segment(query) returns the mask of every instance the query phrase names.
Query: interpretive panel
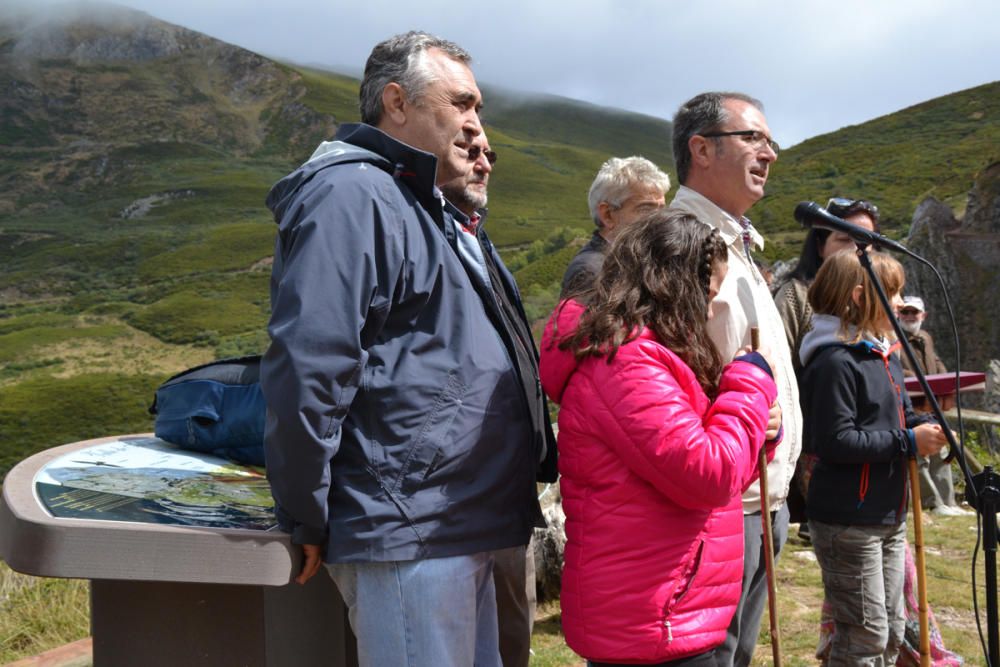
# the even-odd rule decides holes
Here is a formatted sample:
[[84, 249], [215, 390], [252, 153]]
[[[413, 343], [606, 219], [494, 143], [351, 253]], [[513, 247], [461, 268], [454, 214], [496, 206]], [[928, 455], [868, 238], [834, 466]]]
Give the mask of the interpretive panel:
[[36, 475], [34, 488], [41, 503], [52, 517], [112, 521], [140, 522], [170, 525], [268, 530], [276, 527], [272, 499], [266, 478], [262, 469], [236, 464], [220, 458], [184, 450], [156, 438], [149, 437], [115, 440], [67, 453], [46, 464]]

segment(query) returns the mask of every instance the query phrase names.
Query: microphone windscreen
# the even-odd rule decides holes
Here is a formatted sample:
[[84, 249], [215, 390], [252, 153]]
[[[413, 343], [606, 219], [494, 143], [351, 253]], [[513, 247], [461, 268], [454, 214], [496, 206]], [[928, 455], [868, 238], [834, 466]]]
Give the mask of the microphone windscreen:
[[794, 212], [795, 219], [803, 226], [809, 226], [810, 222], [814, 220], [818, 217], [822, 217], [820, 212], [824, 210], [816, 202], [810, 201], [804, 201], [796, 205]]

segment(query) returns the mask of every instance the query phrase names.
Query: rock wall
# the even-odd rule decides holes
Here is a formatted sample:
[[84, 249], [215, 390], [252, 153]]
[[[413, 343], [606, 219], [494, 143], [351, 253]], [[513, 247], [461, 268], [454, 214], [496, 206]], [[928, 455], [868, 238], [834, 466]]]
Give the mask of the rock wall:
[[[991, 359], [1000, 357], [1000, 230], [1000, 161], [986, 167], [980, 172], [968, 197], [965, 213], [960, 218], [947, 206], [933, 198], [926, 198], [916, 209], [906, 245], [936, 267], [944, 280], [946, 292], [951, 301], [961, 347], [961, 369], [984, 372]], [[923, 326], [934, 338], [939, 355], [950, 370], [956, 367], [954, 339], [942, 290], [931, 270], [906, 257], [907, 286], [904, 293], [923, 296], [929, 314]]]
[[547, 524], [545, 528], [535, 528], [532, 546], [534, 550], [537, 600], [539, 604], [559, 598], [566, 540], [565, 529], [565, 515], [562, 508], [562, 501], [557, 482], [548, 487], [540, 498], [543, 515]]

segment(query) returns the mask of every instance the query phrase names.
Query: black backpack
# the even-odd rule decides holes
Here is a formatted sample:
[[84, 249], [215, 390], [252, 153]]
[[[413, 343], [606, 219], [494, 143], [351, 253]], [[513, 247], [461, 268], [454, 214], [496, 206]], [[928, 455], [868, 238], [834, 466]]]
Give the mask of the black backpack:
[[186, 370], [170, 378], [158, 388], [149, 411], [155, 418], [154, 432], [156, 437], [184, 448], [233, 460], [239, 463], [260, 466], [265, 465], [263, 442], [266, 408], [259, 381], [261, 355], [243, 357], [222, 359]]

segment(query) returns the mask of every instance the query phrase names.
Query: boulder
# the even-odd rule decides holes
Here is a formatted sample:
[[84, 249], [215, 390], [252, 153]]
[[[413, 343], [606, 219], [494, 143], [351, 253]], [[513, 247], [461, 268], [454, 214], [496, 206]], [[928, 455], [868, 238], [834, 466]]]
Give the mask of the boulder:
[[[961, 349], [960, 367], [964, 370], [983, 371], [1000, 348], [1000, 290], [997, 290], [1000, 264], [1000, 162], [987, 166], [978, 175], [967, 199], [964, 215], [959, 217], [945, 204], [931, 197], [920, 203], [915, 212], [906, 245], [937, 268], [954, 311]], [[904, 293], [921, 296], [927, 305], [928, 316], [923, 326], [934, 338], [938, 353], [949, 368], [956, 368], [955, 340], [941, 286], [931, 270], [912, 259], [904, 258], [908, 281]]]
[[539, 604], [551, 600], [559, 599], [566, 541], [565, 530], [565, 520], [558, 483], [548, 485], [540, 497], [543, 515], [546, 521], [546, 528], [535, 528], [533, 543], [535, 566], [537, 599]]

